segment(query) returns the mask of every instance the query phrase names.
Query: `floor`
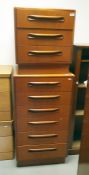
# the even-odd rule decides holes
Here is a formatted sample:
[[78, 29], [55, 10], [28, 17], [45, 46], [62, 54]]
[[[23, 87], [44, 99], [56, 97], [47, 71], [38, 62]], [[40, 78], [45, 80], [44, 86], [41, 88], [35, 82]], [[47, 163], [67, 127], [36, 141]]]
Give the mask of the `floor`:
[[78, 158], [79, 156], [77, 155], [73, 155], [75, 156], [68, 156], [66, 160], [66, 163], [65, 164], [61, 164], [47, 165], [36, 166], [20, 167], [16, 167], [16, 160], [14, 159], [15, 160], [0, 161], [0, 175], [13, 175], [11, 174], [16, 175], [51, 175], [49, 174], [54, 175], [54, 174], [57, 175], [77, 175], [78, 162]]

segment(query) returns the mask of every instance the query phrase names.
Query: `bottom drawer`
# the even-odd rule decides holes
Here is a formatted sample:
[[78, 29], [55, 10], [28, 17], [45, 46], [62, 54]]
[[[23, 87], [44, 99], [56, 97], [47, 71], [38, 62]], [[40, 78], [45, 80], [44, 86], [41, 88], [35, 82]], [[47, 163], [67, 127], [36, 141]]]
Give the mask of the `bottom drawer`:
[[9, 160], [13, 159], [14, 155], [14, 153], [12, 152], [3, 152], [1, 153], [0, 151], [0, 160]]
[[67, 153], [67, 144], [59, 144], [53, 145], [49, 144], [51, 145], [45, 145], [33, 146], [35, 145], [29, 146], [18, 146], [17, 149], [17, 160], [20, 161], [30, 161], [34, 162], [33, 161], [35, 162], [37, 160], [38, 162], [42, 160], [42, 163], [44, 159], [44, 163], [46, 163], [45, 160], [54, 159], [59, 158], [66, 157]]

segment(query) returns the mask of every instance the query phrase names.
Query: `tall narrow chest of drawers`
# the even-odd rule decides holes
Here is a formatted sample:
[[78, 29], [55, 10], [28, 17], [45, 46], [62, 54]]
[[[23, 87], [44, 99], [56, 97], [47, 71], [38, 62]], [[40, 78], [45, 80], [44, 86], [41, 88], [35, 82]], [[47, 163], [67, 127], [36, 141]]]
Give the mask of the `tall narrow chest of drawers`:
[[14, 76], [15, 98], [15, 106], [16, 128], [16, 143], [17, 161], [18, 165], [29, 165], [42, 164], [64, 162], [66, 155], [67, 157], [69, 134], [69, 130], [71, 118], [71, 108], [73, 87], [74, 79], [74, 75], [69, 72], [69, 65], [71, 62], [72, 47], [73, 37], [73, 31], [75, 11], [72, 10], [34, 9], [16, 8], [15, 10], [16, 52], [16, 63], [18, 64], [18, 68], [15, 72]]

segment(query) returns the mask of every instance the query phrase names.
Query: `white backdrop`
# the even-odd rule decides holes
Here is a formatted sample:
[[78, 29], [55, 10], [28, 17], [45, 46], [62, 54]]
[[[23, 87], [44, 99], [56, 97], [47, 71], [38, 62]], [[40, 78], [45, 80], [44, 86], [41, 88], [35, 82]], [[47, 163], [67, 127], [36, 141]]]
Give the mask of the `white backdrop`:
[[71, 9], [75, 9], [76, 11], [76, 16], [75, 29], [74, 40], [74, 44], [79, 43], [84, 43], [88, 44], [89, 42], [89, 0], [0, 0], [0, 64], [15, 64], [15, 46], [14, 27], [14, 15], [13, 11], [14, 7], [24, 7], [43, 8], [56, 8]]

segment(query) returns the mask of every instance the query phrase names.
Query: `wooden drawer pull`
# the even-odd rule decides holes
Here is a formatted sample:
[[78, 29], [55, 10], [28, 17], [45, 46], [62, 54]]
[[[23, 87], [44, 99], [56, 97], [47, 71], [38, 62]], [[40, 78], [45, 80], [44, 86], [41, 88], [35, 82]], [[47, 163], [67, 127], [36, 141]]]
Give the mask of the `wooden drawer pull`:
[[60, 56], [64, 53], [61, 51], [57, 50], [55, 51], [30, 51], [28, 52], [28, 56], [35, 55], [59, 55]]
[[28, 82], [28, 85], [49, 85], [47, 86], [52, 85], [60, 85], [60, 82]]
[[54, 151], [58, 149], [56, 148], [43, 148], [39, 149], [28, 149], [28, 152], [37, 152], [50, 151]]
[[62, 16], [52, 16], [38, 15], [28, 15], [27, 18], [29, 21], [34, 20], [56, 20], [60, 22], [64, 22], [64, 17]]
[[48, 124], [52, 124], [59, 123], [59, 121], [41, 121], [37, 122], [28, 122], [28, 124], [37, 125]]
[[61, 34], [47, 34], [33, 33], [29, 33], [27, 36], [28, 39], [33, 38], [44, 38], [42, 39], [49, 38], [50, 39], [57, 38], [61, 40], [65, 39], [63, 38], [65, 37]]
[[56, 137], [59, 135], [55, 134], [46, 134], [44, 135], [28, 135], [28, 138], [45, 138]]
[[53, 99], [61, 97], [58, 95], [50, 95], [48, 96], [28, 96], [28, 98], [35, 99]]
[[29, 112], [51, 112], [58, 111], [60, 109], [58, 108], [50, 108], [48, 109], [28, 109]]

